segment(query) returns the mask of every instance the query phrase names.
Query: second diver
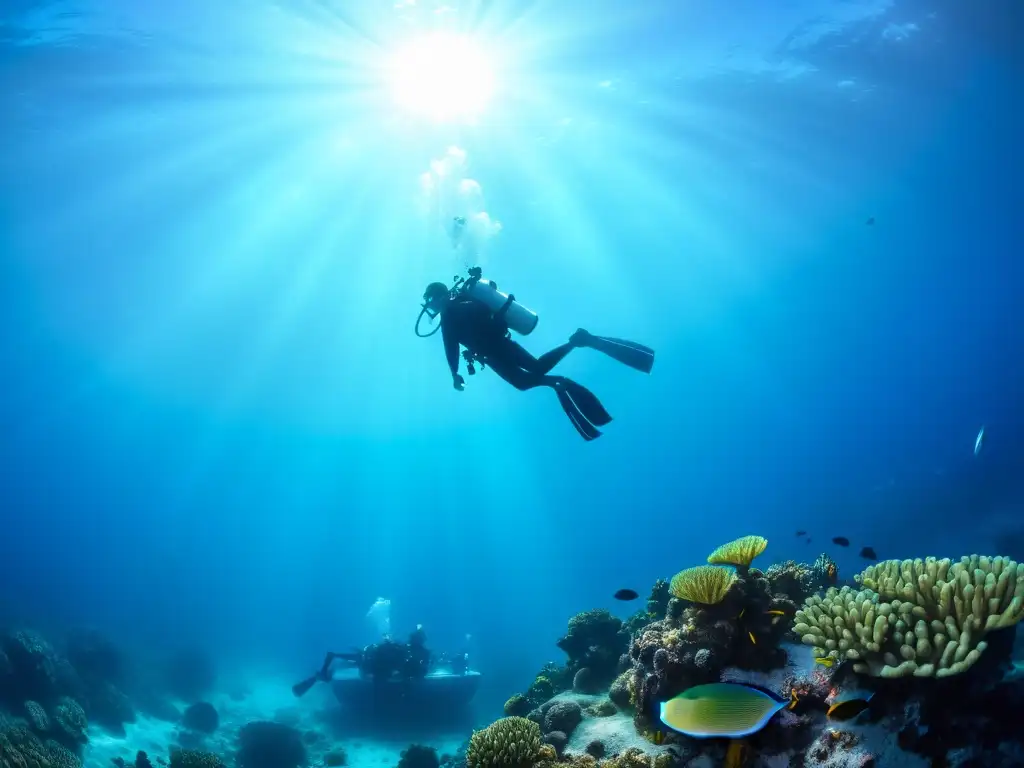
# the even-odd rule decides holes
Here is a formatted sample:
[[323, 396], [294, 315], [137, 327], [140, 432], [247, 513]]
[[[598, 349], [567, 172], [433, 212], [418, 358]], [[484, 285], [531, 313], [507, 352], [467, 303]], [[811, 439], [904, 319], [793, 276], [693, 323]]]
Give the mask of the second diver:
[[566, 343], [536, 358], [511, 337], [510, 329], [526, 336], [537, 325], [537, 315], [517, 302], [514, 296], [499, 291], [494, 283], [481, 277], [480, 268], [472, 268], [468, 280], [457, 279], [453, 288], [437, 281], [427, 286], [417, 327], [417, 335], [428, 336], [436, 332], [420, 334], [419, 323], [425, 315], [432, 319], [439, 318], [446, 357], [455, 389], [462, 391], [466, 382], [459, 373], [460, 346], [467, 348], [461, 354], [466, 361], [469, 374], [475, 373], [475, 363], [491, 368], [497, 375], [520, 391], [546, 385], [554, 390], [562, 408], [580, 435], [586, 440], [593, 440], [602, 434], [598, 428], [613, 420], [594, 394], [578, 383], [563, 376], [550, 375], [550, 371], [573, 349], [584, 347], [599, 351], [624, 364], [645, 373], [651, 372], [655, 351], [643, 345], [618, 339], [594, 335], [583, 329], [577, 330]]

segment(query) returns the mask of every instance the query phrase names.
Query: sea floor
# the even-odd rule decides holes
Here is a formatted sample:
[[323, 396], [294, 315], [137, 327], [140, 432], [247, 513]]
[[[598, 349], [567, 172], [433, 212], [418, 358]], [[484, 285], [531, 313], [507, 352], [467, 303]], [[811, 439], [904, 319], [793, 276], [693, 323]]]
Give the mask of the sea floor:
[[[220, 720], [217, 730], [210, 735], [201, 735], [185, 730], [178, 724], [142, 715], [133, 723], [126, 724], [124, 736], [117, 736], [92, 726], [83, 758], [83, 768], [110, 768], [116, 758], [122, 758], [128, 766], [132, 764], [138, 751], [145, 751], [156, 766], [159, 758], [167, 759], [173, 747], [204, 750], [220, 755], [231, 766], [239, 729], [247, 723], [261, 720], [278, 722], [293, 727], [303, 735], [311, 766], [323, 765], [323, 756], [340, 748], [346, 752], [348, 768], [393, 768], [398, 765], [402, 751], [412, 743], [434, 747], [440, 755], [454, 753], [469, 733], [458, 733], [429, 737], [421, 733], [403, 739], [361, 735], [343, 721], [338, 705], [326, 689], [319, 696], [314, 692], [297, 702], [291, 691], [291, 681], [266, 679], [255, 682], [245, 695], [213, 694], [206, 699], [217, 709]], [[184, 710], [185, 704], [179, 702], [179, 709]]]

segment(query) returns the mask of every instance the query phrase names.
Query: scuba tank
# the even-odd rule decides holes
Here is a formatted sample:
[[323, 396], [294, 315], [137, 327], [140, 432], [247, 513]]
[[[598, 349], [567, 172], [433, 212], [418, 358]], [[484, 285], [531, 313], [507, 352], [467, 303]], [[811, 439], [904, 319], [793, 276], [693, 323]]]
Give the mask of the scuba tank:
[[[509, 329], [524, 336], [530, 334], [538, 324], [539, 318], [537, 314], [518, 302], [514, 296], [499, 290], [496, 283], [482, 277], [481, 267], [473, 267], [468, 270], [469, 278], [455, 277], [453, 286], [448, 290], [449, 298], [453, 300], [461, 295], [465, 295], [483, 304], [496, 317], [500, 317]], [[424, 295], [424, 300], [415, 325], [415, 332], [418, 337], [425, 338], [432, 336], [440, 330], [440, 324], [428, 332], [421, 331], [421, 323], [425, 317], [432, 321], [437, 317], [438, 311], [430, 306], [430, 295], [432, 290], [436, 289], [443, 293], [445, 289], [444, 283], [431, 283]]]
[[479, 268], [475, 268], [469, 272], [471, 276], [462, 286], [462, 292], [485, 305], [495, 316], [502, 316], [509, 329], [521, 335], [529, 335], [536, 327], [539, 321], [538, 315], [517, 301], [513, 295], [500, 291], [493, 281], [481, 277]]

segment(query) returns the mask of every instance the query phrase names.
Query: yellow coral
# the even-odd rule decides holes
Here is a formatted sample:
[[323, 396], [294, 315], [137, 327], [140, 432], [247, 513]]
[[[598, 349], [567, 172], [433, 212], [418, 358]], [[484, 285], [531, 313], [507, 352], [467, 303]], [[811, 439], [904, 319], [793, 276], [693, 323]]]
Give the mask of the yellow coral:
[[498, 720], [487, 727], [472, 734], [466, 756], [467, 768], [529, 768], [538, 761], [541, 749], [541, 734], [539, 726], [531, 720], [521, 717], [507, 717]]
[[707, 559], [708, 564], [734, 565], [740, 567], [749, 567], [753, 560], [765, 550], [768, 542], [764, 537], [753, 535], [748, 535], [735, 540], [718, 547]]
[[722, 601], [737, 578], [735, 573], [729, 569], [713, 566], [698, 566], [678, 572], [672, 579], [670, 585], [670, 593], [675, 597], [706, 605], [713, 605]]
[[987, 631], [1014, 625], [1024, 617], [1024, 568], [1009, 558], [969, 556], [954, 564], [949, 560], [925, 559], [883, 562], [869, 567], [856, 577], [865, 589], [830, 589], [823, 599], [813, 595], [796, 614], [794, 629], [819, 657], [854, 660], [854, 670], [882, 677], [944, 677], [964, 672], [979, 660], [987, 645], [983, 638]]

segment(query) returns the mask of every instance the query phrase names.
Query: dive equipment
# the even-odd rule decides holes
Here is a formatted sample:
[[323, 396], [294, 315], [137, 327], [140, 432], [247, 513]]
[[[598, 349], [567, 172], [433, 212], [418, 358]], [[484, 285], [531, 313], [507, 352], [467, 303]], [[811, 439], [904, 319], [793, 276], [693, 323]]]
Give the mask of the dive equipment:
[[[478, 301], [488, 308], [494, 317], [502, 319], [509, 329], [521, 335], [529, 335], [536, 327], [539, 321], [538, 314], [516, 301], [514, 295], [499, 290], [495, 282], [482, 277], [482, 268], [473, 267], [468, 270], [467, 279], [455, 275], [452, 287], [448, 291], [448, 297], [451, 301], [463, 295]], [[414, 328], [417, 337], [426, 338], [435, 335], [440, 328], [440, 324], [428, 333], [421, 332], [420, 325], [425, 315], [433, 322], [440, 311], [431, 305], [431, 299], [436, 286], [443, 285], [433, 283], [425, 290], [423, 303]]]

